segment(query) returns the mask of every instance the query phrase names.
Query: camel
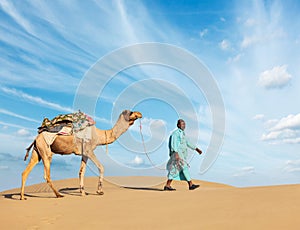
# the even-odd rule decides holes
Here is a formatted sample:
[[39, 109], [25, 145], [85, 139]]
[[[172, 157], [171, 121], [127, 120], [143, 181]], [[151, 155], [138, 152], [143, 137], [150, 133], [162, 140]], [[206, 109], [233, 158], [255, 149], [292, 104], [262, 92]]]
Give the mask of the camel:
[[135, 120], [142, 117], [141, 112], [132, 112], [128, 110], [124, 110], [120, 115], [115, 125], [109, 130], [101, 130], [92, 125], [92, 140], [90, 145], [84, 142], [79, 143], [75, 141], [75, 135], [58, 135], [52, 145], [48, 146], [41, 132], [28, 148], [24, 160], [26, 160], [31, 149], [33, 146], [32, 154], [29, 162], [22, 174], [22, 183], [20, 196], [20, 200], [25, 200], [24, 193], [25, 185], [28, 175], [37, 163], [42, 160], [44, 167], [44, 178], [55, 194], [57, 198], [64, 197], [54, 187], [50, 177], [50, 166], [53, 154], [59, 154], [64, 155], [73, 154], [82, 156], [79, 173], [80, 189], [81, 196], [87, 195], [84, 189], [84, 176], [88, 159], [90, 159], [97, 167], [99, 171], [99, 177], [97, 190], [97, 194], [102, 195], [104, 194], [102, 187], [104, 172], [104, 167], [99, 161], [94, 153], [95, 148], [100, 145], [107, 145], [112, 143], [124, 133], [130, 126], [134, 124]]

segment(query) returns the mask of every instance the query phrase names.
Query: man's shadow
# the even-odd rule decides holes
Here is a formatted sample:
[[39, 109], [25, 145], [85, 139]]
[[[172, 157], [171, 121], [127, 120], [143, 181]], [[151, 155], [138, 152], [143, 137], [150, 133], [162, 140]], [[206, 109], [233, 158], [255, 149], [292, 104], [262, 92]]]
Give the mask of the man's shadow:
[[127, 187], [122, 187], [122, 188], [134, 190], [151, 191], [165, 191], [163, 189], [155, 188], [141, 187], [129, 187], [125, 186]]

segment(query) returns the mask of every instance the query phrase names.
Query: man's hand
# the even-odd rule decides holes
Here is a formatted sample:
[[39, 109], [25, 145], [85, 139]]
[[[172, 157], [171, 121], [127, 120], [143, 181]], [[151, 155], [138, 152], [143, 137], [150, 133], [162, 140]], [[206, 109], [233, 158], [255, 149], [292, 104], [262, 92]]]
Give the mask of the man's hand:
[[178, 161], [180, 160], [179, 154], [177, 152], [173, 153], [175, 154], [175, 160]]
[[202, 151], [198, 148], [194, 149], [197, 151], [200, 156], [202, 153]]

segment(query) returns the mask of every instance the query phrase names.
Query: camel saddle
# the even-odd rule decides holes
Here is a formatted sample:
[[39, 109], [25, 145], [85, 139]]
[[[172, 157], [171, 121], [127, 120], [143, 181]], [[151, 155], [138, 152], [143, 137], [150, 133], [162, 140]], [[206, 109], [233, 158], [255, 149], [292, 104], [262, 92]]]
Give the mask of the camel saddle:
[[57, 133], [64, 127], [71, 127], [74, 132], [78, 132], [84, 129], [89, 126], [91, 126], [95, 124], [95, 122], [91, 117], [84, 113], [80, 111], [77, 112], [68, 114], [61, 114], [50, 120], [48, 118], [44, 118], [44, 119], [40, 127], [38, 127], [38, 133], [47, 132]]

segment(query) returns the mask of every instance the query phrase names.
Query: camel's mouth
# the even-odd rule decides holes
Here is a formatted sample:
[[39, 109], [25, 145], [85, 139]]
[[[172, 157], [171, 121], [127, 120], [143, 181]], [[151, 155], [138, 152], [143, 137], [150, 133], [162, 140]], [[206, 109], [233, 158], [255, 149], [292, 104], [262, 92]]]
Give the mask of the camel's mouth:
[[142, 113], [135, 111], [133, 112], [131, 112], [129, 118], [129, 125], [135, 124], [134, 123], [134, 121], [139, 118], [142, 118]]

